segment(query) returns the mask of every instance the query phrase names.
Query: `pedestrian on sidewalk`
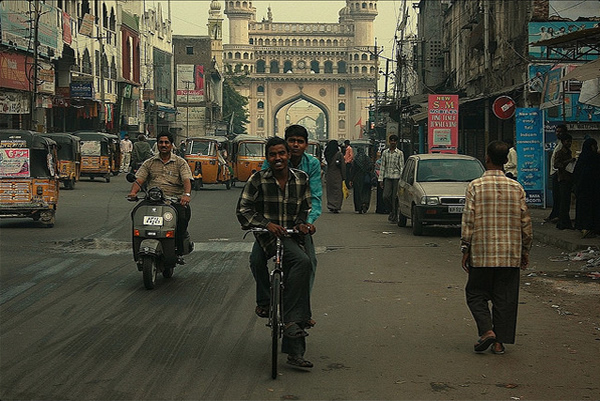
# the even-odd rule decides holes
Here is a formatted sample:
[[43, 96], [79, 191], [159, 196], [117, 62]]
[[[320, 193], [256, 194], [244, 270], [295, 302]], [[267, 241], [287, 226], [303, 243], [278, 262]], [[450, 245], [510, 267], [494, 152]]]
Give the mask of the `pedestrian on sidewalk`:
[[348, 178], [350, 185], [353, 189], [353, 198], [355, 211], [360, 214], [366, 214], [370, 205], [371, 192], [374, 166], [372, 160], [366, 153], [364, 149], [359, 147], [356, 152], [353, 165], [351, 172], [351, 176]]
[[581, 230], [583, 238], [594, 236], [600, 232], [600, 155], [598, 152], [598, 145], [596, 140], [592, 138], [588, 138], [584, 142], [573, 173], [574, 179], [574, 190], [576, 197], [575, 226], [576, 230]]
[[563, 134], [561, 139], [562, 147], [556, 154], [554, 160], [554, 164], [557, 169], [559, 188], [560, 203], [558, 221], [556, 226], [559, 230], [570, 229], [574, 229], [570, 218], [571, 196], [573, 181], [573, 168], [576, 160], [572, 155], [571, 147], [572, 143], [572, 138], [570, 134]]
[[546, 222], [550, 222], [554, 223], [558, 222], [558, 219], [560, 207], [559, 184], [558, 179], [558, 171], [554, 164], [555, 157], [557, 152], [562, 148], [562, 135], [568, 133], [566, 125], [559, 125], [556, 129], [556, 133], [557, 141], [550, 160], [550, 175], [552, 178], [552, 209], [550, 214], [545, 220]]
[[[506, 143], [494, 140], [487, 146], [486, 171], [483, 176], [471, 182], [467, 188], [461, 235], [462, 267], [469, 274], [465, 290], [467, 304], [477, 324], [479, 338], [474, 347], [475, 352], [482, 352], [491, 347], [494, 354], [503, 354], [505, 350], [504, 344], [511, 344], [515, 342], [520, 276], [519, 268], [526, 269], [529, 262], [529, 253], [532, 243], [532, 223], [526, 203], [525, 192], [520, 184], [504, 175], [503, 166], [506, 162], [509, 149]], [[488, 304], [491, 300], [492, 306], [491, 312]]]
[[330, 140], [327, 145], [324, 152], [327, 165], [327, 171], [325, 175], [326, 179], [327, 206], [330, 212], [338, 214], [341, 209], [344, 197], [342, 186], [344, 181], [346, 178], [346, 169], [345, 162], [336, 140]]
[[399, 181], [401, 177], [404, 165], [404, 155], [402, 151], [397, 148], [398, 136], [394, 134], [388, 138], [389, 147], [383, 151], [381, 159], [381, 165], [380, 174], [378, 179], [380, 187], [383, 189], [383, 198], [387, 208], [390, 212], [387, 220], [392, 223], [397, 223], [398, 215], [398, 209], [397, 194]]
[[507, 177], [517, 180], [517, 176], [518, 162], [517, 154], [512, 138], [505, 141], [509, 147], [508, 162], [504, 166], [504, 170]]
[[133, 144], [131, 141], [128, 133], [126, 133], [121, 141], [120, 146], [122, 154], [121, 162], [120, 167], [120, 172], [128, 172], [130, 167], [131, 159], [131, 155], [133, 148]]

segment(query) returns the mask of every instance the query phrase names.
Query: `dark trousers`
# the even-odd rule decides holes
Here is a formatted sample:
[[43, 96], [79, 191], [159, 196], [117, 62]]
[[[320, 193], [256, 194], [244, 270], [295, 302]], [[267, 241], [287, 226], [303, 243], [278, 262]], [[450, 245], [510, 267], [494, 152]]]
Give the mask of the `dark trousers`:
[[557, 228], [562, 229], [568, 229], [572, 228], [572, 225], [570, 215], [571, 202], [572, 182], [570, 181], [559, 181], [559, 195], [560, 199], [559, 216], [558, 215], [559, 220], [557, 224]]
[[184, 239], [187, 234], [187, 230], [189, 222], [191, 218], [191, 209], [188, 204], [188, 206], [184, 206], [179, 203], [174, 202], [173, 205], [177, 212], [178, 219], [176, 231], [175, 236], [177, 252], [177, 255], [184, 255], [183, 243]]
[[[476, 322], [479, 336], [490, 330], [494, 331], [498, 342], [511, 344], [515, 342], [519, 290], [520, 272], [518, 268], [502, 267], [481, 267], [470, 269], [469, 276], [465, 291], [467, 304]], [[491, 313], [489, 306], [490, 300], [492, 304]]]
[[395, 219], [397, 218], [398, 203], [397, 198], [399, 179], [384, 178], [383, 199], [387, 208], [390, 212], [389, 214], [390, 218]]
[[553, 204], [551, 213], [548, 217], [548, 220], [556, 218], [559, 216], [560, 202], [560, 193], [558, 177], [558, 173], [552, 174], [552, 200]]
[[[313, 269], [313, 260], [310, 254], [310, 249], [314, 255], [314, 246], [309, 235], [305, 240], [310, 243], [309, 247], [301, 246], [293, 238], [283, 238], [284, 252], [283, 256], [284, 288], [283, 296], [284, 322], [306, 322], [311, 318], [310, 295], [311, 276]], [[250, 267], [257, 284], [257, 304], [263, 306], [269, 305], [270, 299], [270, 282], [266, 256], [259, 244], [255, 241], [250, 258]], [[282, 352], [290, 354], [304, 355], [306, 344], [304, 338], [291, 339], [284, 336], [282, 343]]]

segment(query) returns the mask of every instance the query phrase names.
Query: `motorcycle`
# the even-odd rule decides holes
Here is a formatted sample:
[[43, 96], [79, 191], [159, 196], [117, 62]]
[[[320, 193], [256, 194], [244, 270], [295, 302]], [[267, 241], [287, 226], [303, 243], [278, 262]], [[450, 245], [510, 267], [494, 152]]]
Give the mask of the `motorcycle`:
[[[131, 213], [132, 221], [132, 237], [133, 255], [139, 271], [143, 272], [143, 281], [146, 289], [154, 289], [159, 271], [165, 279], [172, 277], [177, 263], [176, 242], [175, 237], [177, 220], [177, 211], [173, 204], [179, 199], [166, 197], [161, 189], [157, 187], [147, 189], [144, 184], [141, 189], [145, 194], [141, 203], [135, 206]], [[187, 231], [183, 243], [183, 254], [187, 255], [193, 251], [193, 244]], [[128, 181], [133, 183], [136, 176], [130, 173], [126, 176]], [[139, 198], [133, 198], [126, 199], [137, 202]]]

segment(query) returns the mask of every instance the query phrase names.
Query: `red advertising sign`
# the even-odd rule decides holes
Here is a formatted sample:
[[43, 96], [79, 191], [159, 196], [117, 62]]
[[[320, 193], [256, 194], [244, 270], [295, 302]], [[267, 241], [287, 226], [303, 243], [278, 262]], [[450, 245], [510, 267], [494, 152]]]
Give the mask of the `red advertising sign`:
[[516, 109], [516, 105], [514, 101], [511, 97], [507, 96], [499, 96], [493, 103], [493, 111], [496, 117], [500, 119], [508, 119], [512, 118], [515, 113]]
[[0, 177], [24, 177], [26, 178], [30, 176], [30, 168], [29, 157], [30, 159], [29, 149], [13, 148], [0, 148]]
[[26, 71], [26, 58], [24, 55], [11, 53], [0, 52], [0, 88], [8, 88], [26, 91], [30, 91], [30, 81], [27, 76]]
[[458, 95], [429, 95], [428, 106], [428, 133], [429, 153], [451, 153], [456, 154], [458, 149], [458, 127], [459, 99]]

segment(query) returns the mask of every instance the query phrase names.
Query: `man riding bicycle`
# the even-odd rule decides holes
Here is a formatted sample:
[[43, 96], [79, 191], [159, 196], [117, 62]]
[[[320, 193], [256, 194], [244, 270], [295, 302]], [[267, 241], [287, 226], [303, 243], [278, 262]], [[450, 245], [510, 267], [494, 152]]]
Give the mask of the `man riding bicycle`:
[[276, 237], [282, 238], [283, 247], [283, 266], [285, 290], [283, 294], [284, 314], [284, 337], [281, 350], [288, 355], [287, 364], [308, 368], [314, 366], [311, 362], [304, 359], [306, 331], [311, 317], [309, 287], [311, 268], [311, 258], [304, 246], [301, 236], [286, 237], [286, 228], [294, 228], [303, 234], [311, 234], [314, 230], [313, 226], [306, 223], [310, 211], [311, 195], [308, 177], [304, 172], [289, 167], [290, 151], [288, 143], [283, 138], [271, 137], [265, 146], [269, 168], [255, 173], [248, 180], [239, 198], [236, 213], [243, 230], [255, 227], [267, 229], [269, 233], [255, 234], [256, 240], [265, 253], [265, 257], [270, 258], [275, 254]]

